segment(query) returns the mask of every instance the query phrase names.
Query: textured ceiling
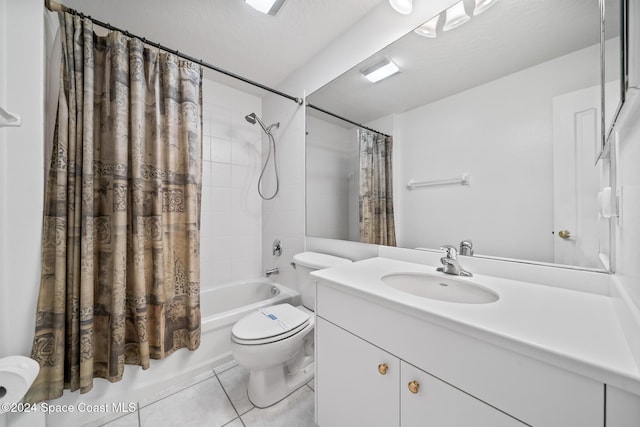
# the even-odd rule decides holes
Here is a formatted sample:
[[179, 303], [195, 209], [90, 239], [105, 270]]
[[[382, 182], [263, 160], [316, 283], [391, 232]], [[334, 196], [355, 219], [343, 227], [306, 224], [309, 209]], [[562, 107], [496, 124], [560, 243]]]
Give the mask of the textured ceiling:
[[[97, 19], [203, 60], [219, 67], [271, 87], [277, 87], [289, 75], [384, 0], [287, 0], [276, 17], [257, 12], [241, 0], [57, 0], [65, 5], [80, 11]], [[238, 87], [237, 83], [214, 72], [208, 72], [206, 76]], [[242, 86], [246, 90], [258, 93], [250, 87]]]
[[[441, 31], [444, 19], [439, 20], [437, 39], [429, 39], [411, 33], [384, 49], [375, 57], [360, 64], [309, 96], [308, 102], [360, 123], [366, 123], [392, 113], [400, 113], [485, 83], [599, 42], [600, 20], [598, 0], [500, 0], [491, 8], [462, 26], [448, 32]], [[380, 56], [386, 56], [398, 64], [402, 72], [375, 84], [369, 83], [358, 71]], [[584, 71], [599, 73], [599, 63], [594, 63], [594, 69]], [[465, 0], [468, 10], [472, 10], [472, 2]], [[341, 126], [350, 126], [343, 122], [337, 121]]]

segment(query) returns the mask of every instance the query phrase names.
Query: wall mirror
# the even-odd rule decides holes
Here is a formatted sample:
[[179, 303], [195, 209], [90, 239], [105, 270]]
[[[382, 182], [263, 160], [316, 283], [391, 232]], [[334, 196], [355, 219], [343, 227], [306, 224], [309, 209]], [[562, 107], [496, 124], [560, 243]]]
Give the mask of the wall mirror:
[[[392, 200], [395, 243], [399, 247], [436, 249], [445, 244], [457, 245], [465, 239], [473, 242], [474, 255], [603, 270], [602, 257], [609, 254], [609, 220], [601, 216], [597, 193], [609, 182], [609, 163], [596, 161], [602, 151], [603, 117], [602, 87], [620, 87], [620, 72], [605, 73], [602, 81], [601, 64], [619, 68], [621, 51], [620, 28], [601, 32], [601, 3], [597, 0], [497, 0], [488, 10], [474, 14], [474, 0], [459, 2], [470, 20], [453, 29], [444, 11], [307, 97], [306, 186], [307, 236], [374, 243], [362, 231], [363, 192], [376, 193], [381, 190], [363, 190], [362, 143], [367, 137], [365, 127], [391, 136], [390, 189], [387, 197]], [[398, 66], [399, 72], [374, 84], [368, 81], [362, 73], [376, 64], [390, 60]], [[606, 101], [615, 111], [621, 99]], [[605, 47], [601, 56], [601, 37]]]

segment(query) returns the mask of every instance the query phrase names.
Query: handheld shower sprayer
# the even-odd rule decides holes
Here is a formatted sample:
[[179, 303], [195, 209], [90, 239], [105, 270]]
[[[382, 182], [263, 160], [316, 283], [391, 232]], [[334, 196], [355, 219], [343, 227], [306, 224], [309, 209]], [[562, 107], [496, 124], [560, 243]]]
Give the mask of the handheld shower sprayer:
[[248, 123], [254, 124], [258, 123], [267, 135], [272, 131], [270, 130], [274, 127], [278, 128], [280, 124], [279, 122], [274, 123], [271, 125], [267, 127], [264, 124], [257, 116], [255, 113], [249, 113], [251, 114], [245, 116], [245, 121], [246, 119]]
[[[265, 200], [271, 200], [279, 193], [279, 180], [276, 156], [276, 147], [275, 140], [271, 131], [274, 127], [279, 128], [280, 123], [278, 122], [274, 123], [267, 127], [258, 117], [254, 112], [253, 112], [245, 116], [245, 120], [252, 124], [258, 123], [268, 137], [270, 142], [269, 145], [269, 150], [260, 174], [258, 181], [258, 192], [261, 198]], [[263, 195], [261, 188], [262, 179], [271, 156], [273, 150], [273, 160], [276, 183], [276, 188], [272, 196], [267, 197]]]

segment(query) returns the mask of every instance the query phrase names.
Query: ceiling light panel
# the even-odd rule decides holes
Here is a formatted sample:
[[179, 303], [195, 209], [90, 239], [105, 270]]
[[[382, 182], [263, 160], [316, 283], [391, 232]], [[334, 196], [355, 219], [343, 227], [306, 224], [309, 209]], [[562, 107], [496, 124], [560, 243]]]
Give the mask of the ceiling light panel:
[[246, 3], [255, 9], [265, 14], [268, 14], [274, 16], [276, 15], [286, 0], [245, 0]]
[[384, 79], [399, 72], [399, 67], [392, 61], [386, 58], [371, 66], [361, 70], [361, 72], [370, 82], [374, 83]]

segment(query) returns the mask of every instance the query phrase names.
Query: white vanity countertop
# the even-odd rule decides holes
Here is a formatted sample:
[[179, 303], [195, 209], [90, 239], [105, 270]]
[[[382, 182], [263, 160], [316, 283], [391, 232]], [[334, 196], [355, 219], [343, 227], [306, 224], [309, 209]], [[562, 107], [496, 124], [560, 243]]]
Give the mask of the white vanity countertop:
[[491, 289], [499, 294], [499, 301], [486, 304], [469, 304], [446, 302], [416, 296], [399, 291], [383, 283], [380, 277], [392, 273], [424, 273], [451, 278], [458, 277], [436, 272], [435, 267], [378, 257], [314, 272], [312, 275], [339, 289], [368, 299], [373, 302], [438, 324], [468, 335], [637, 394], [640, 394], [640, 371], [634, 360], [613, 306], [611, 297], [483, 275], [459, 278]]

